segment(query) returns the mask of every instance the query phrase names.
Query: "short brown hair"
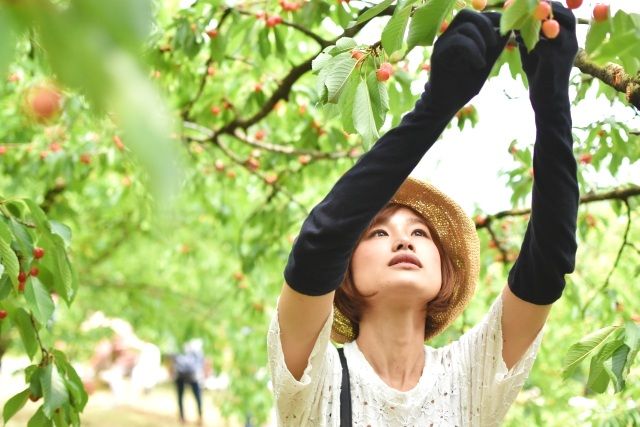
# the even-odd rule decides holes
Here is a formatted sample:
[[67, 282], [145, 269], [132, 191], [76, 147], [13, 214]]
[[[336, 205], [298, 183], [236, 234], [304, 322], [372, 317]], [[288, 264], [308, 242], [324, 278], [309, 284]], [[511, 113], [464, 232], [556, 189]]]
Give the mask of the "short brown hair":
[[[385, 220], [402, 207], [409, 209], [426, 221], [429, 230], [440, 255], [442, 284], [439, 292], [433, 300], [426, 303], [427, 317], [425, 327], [425, 340], [428, 335], [428, 332], [434, 328], [433, 315], [447, 310], [453, 292], [454, 272], [453, 263], [450, 256], [444, 249], [439, 236], [427, 218], [423, 216], [410, 207], [394, 203], [390, 203], [383, 208], [370, 223], [365, 232], [376, 222]], [[353, 281], [352, 268], [350, 259], [344, 280], [334, 295], [334, 304], [351, 323], [356, 339], [359, 333], [359, 324], [365, 304], [365, 298], [358, 290]], [[365, 233], [359, 237], [359, 243]]]

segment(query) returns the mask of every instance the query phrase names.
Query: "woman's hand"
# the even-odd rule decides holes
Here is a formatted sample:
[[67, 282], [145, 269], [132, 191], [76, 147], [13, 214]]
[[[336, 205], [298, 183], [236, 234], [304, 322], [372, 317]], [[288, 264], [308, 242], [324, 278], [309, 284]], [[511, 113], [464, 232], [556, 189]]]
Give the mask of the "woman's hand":
[[448, 28], [436, 41], [431, 58], [431, 73], [426, 89], [427, 94], [431, 96], [434, 105], [452, 114], [456, 112], [466, 104], [479, 93], [495, 62], [503, 50], [510, 34], [502, 36], [499, 31], [500, 14], [496, 12], [479, 13], [463, 8], [456, 16]]
[[559, 22], [561, 28], [558, 36], [552, 40], [542, 36], [533, 50], [528, 53], [520, 34], [516, 32], [522, 64], [530, 86], [530, 98], [533, 108], [537, 113], [549, 108], [550, 104], [559, 98], [565, 101], [568, 96], [569, 77], [578, 49], [578, 45], [576, 37], [576, 19], [571, 10], [565, 7], [560, 2], [552, 1], [553, 18]]

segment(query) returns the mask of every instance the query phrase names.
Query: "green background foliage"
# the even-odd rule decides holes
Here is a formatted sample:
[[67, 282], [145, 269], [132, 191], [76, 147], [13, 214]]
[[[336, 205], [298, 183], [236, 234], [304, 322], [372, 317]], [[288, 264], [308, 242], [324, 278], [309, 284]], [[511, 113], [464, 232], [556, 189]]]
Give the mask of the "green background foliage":
[[[88, 396], [70, 362], [87, 360], [98, 338], [79, 334], [78, 325], [96, 310], [131, 321], [138, 335], [170, 353], [189, 337], [203, 336], [216, 373], [226, 372], [232, 379], [219, 408], [227, 418], [251, 412], [264, 423], [272, 406], [266, 359], [266, 332], [282, 282], [282, 269], [301, 222], [332, 185], [383, 132], [396, 125], [417, 99], [410, 86], [425, 70], [409, 68], [408, 53], [422, 52], [425, 65], [442, 24], [466, 4], [456, 0], [385, 1], [373, 6], [314, 0], [299, 2], [299, 9], [286, 11], [276, 2], [227, 4], [216, 0], [189, 2], [69, 0], [0, 1], [0, 165], [0, 308], [9, 314], [0, 324], [0, 350], [27, 354], [33, 363], [24, 374], [29, 387], [4, 404], [5, 421], [22, 408], [30, 395], [45, 397], [31, 425], [77, 425]], [[640, 298], [634, 288], [640, 275], [637, 182], [606, 189], [593, 180], [593, 172], [607, 171], [615, 176], [621, 165], [637, 165], [640, 149], [638, 130], [612, 117], [575, 130], [575, 149], [583, 198], [579, 216], [577, 268], [569, 278], [565, 296], [555, 305], [534, 370], [507, 419], [507, 425], [575, 425], [575, 421], [600, 425], [637, 425], [640, 421], [637, 351], [640, 347]], [[573, 80], [576, 106], [603, 95], [612, 103], [637, 111], [640, 88], [640, 15], [619, 11], [606, 22], [578, 21], [589, 29], [575, 64], [580, 71]], [[514, 165], [504, 173], [514, 209], [503, 212], [475, 212], [482, 247], [481, 291], [464, 315], [430, 345], [438, 346], [458, 337], [479, 320], [506, 282], [506, 276], [517, 255], [528, 217], [526, 202], [532, 183], [532, 150], [510, 144]], [[529, 49], [537, 43], [539, 23], [530, 17], [536, 0], [516, 0], [502, 20], [502, 30], [520, 29]], [[36, 120], [29, 108], [29, 93], [42, 85], [55, 86], [62, 96], [61, 112], [49, 120]], [[518, 52], [511, 40], [490, 76], [497, 79], [503, 66], [526, 86]], [[389, 19], [373, 45], [359, 45], [355, 38], [376, 16]], [[463, 130], [478, 123], [479, 112], [470, 104], [449, 124]], [[391, 62], [395, 71], [388, 82], [377, 81], [375, 72], [383, 62]], [[29, 278], [22, 293], [17, 272], [39, 267], [40, 275]], [[34, 246], [44, 247], [46, 254], [40, 261], [32, 256]], [[271, 25], [266, 18], [280, 14], [284, 22]], [[351, 56], [354, 48], [364, 55], [357, 60]], [[64, 353], [54, 343], [64, 343]]]

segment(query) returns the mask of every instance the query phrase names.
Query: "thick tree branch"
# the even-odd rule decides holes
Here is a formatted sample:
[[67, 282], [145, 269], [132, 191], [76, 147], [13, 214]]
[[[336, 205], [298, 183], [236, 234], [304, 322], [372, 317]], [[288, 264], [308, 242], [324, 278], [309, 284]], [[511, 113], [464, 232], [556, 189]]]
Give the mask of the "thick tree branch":
[[619, 64], [610, 63], [604, 66], [597, 65], [589, 60], [585, 49], [580, 49], [573, 64], [584, 73], [588, 74], [597, 78], [618, 91], [625, 94], [627, 101], [640, 111], [640, 77], [631, 75], [625, 72], [623, 68]]

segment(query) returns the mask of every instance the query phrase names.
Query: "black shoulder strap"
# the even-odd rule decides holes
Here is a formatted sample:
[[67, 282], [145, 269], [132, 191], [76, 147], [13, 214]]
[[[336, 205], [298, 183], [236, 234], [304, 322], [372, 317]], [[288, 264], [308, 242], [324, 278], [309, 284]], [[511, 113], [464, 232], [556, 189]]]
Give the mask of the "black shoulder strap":
[[338, 351], [342, 368], [342, 379], [340, 399], [340, 427], [352, 427], [352, 412], [351, 403], [350, 382], [348, 366], [344, 353], [344, 348], [338, 348]]

